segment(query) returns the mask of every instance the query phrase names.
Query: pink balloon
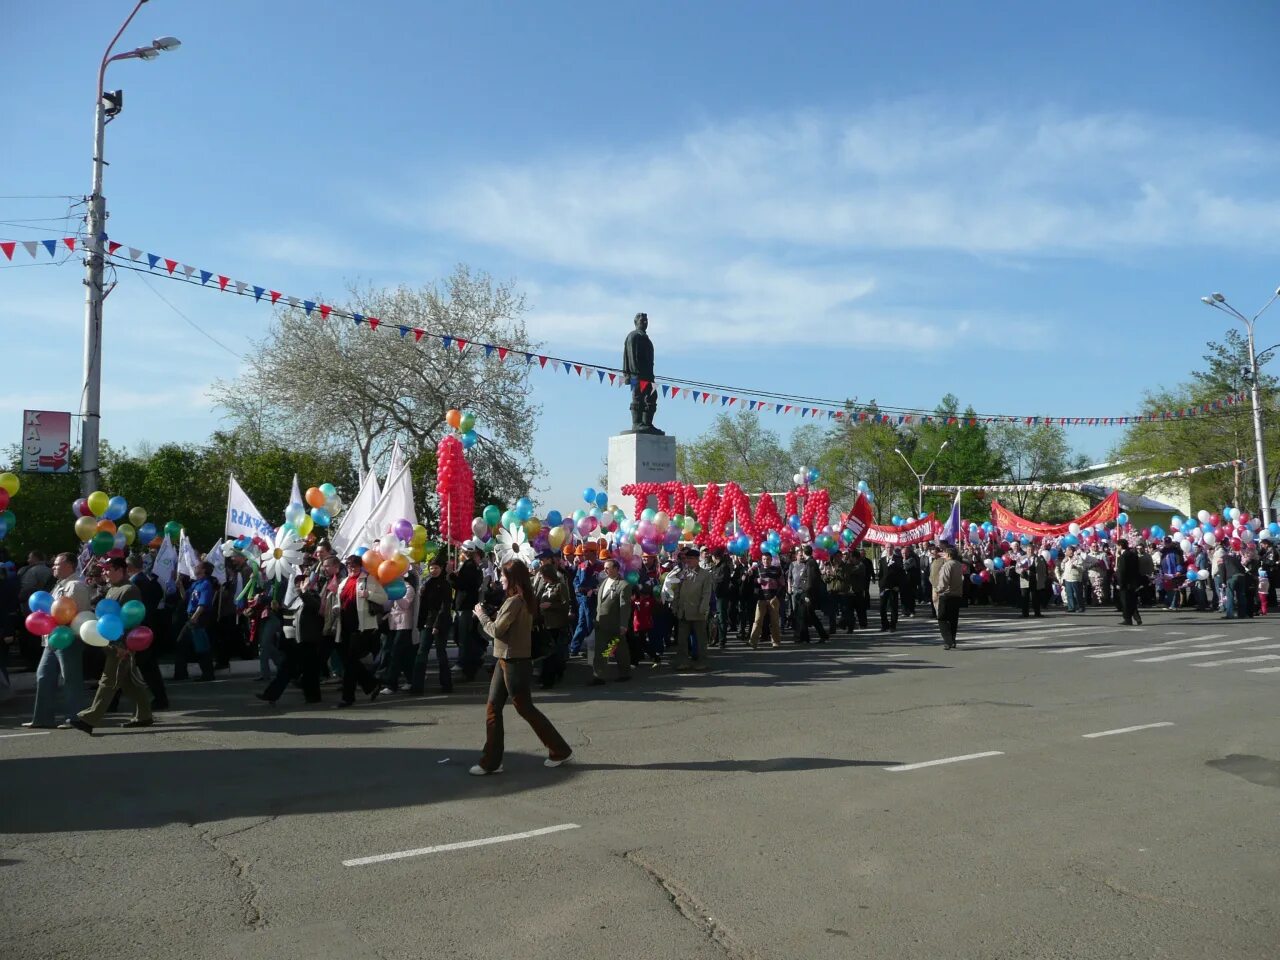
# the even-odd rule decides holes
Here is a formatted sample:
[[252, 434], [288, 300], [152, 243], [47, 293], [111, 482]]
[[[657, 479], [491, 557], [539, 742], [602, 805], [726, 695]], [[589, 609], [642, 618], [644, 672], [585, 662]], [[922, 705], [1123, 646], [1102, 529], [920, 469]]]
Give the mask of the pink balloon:
[[57, 621], [49, 614], [37, 611], [29, 614], [25, 620], [25, 626], [30, 633], [37, 636], [47, 636], [58, 626]]
[[125, 642], [126, 646], [130, 651], [137, 652], [145, 650], [151, 646], [153, 642], [153, 634], [150, 628], [143, 626], [138, 626], [129, 631], [125, 638]]

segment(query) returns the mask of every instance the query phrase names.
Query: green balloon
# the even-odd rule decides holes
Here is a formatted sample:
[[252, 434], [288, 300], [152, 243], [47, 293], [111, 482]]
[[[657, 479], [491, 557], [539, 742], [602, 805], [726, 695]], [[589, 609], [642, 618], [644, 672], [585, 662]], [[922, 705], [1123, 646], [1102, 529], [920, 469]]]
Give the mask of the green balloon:
[[102, 531], [95, 534], [90, 543], [92, 553], [96, 556], [103, 556], [114, 547], [114, 535], [105, 531]]
[[469, 412], [462, 412], [458, 429], [462, 434], [472, 430], [475, 424], [475, 417], [473, 413]]
[[9, 509], [0, 512], [0, 520], [3, 520], [9, 530], [13, 530], [16, 523], [16, 516], [13, 510]]
[[492, 504], [485, 507], [483, 514], [483, 518], [488, 526], [492, 529], [498, 527], [502, 516], [502, 510], [497, 506]]
[[169, 537], [171, 541], [176, 542], [179, 538], [182, 528], [181, 524], [175, 520], [171, 520], [165, 524], [164, 531]]
[[57, 650], [67, 649], [73, 644], [76, 635], [72, 628], [66, 625], [60, 625], [51, 632], [48, 637], [48, 644], [50, 648]]
[[126, 630], [130, 630], [141, 624], [145, 618], [146, 612], [145, 606], [142, 602], [135, 600], [130, 600], [125, 603], [122, 608], [122, 614]]

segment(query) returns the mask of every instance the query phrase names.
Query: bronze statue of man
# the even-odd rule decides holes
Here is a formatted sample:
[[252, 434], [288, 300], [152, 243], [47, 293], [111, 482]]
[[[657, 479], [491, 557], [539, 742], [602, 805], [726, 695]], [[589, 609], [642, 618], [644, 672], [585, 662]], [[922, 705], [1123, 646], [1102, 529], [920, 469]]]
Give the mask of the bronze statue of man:
[[626, 338], [624, 346], [623, 373], [632, 383], [632, 401], [630, 406], [632, 417], [632, 427], [629, 433], [664, 435], [662, 431], [654, 427], [653, 420], [657, 404], [657, 388], [654, 382], [654, 350], [652, 342], [647, 333], [648, 319], [646, 312], [636, 313], [634, 321], [635, 328]]

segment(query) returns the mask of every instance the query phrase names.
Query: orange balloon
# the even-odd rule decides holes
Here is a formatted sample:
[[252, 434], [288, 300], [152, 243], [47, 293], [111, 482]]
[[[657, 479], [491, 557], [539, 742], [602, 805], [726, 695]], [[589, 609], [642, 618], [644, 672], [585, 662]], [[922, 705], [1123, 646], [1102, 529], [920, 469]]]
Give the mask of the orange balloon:
[[379, 568], [384, 559], [381, 554], [374, 550], [368, 550], [362, 557], [363, 566], [366, 572], [372, 575], [376, 575]]
[[402, 572], [401, 565], [394, 560], [384, 560], [379, 566], [377, 572], [377, 578], [384, 586], [399, 578]]
[[50, 613], [59, 625], [69, 624], [76, 616], [78, 612], [75, 600], [70, 597], [60, 597], [53, 602]]
[[99, 532], [106, 532], [114, 535], [117, 531], [116, 525], [113, 521], [106, 519], [102, 519], [97, 522], [96, 529]]
[[151, 549], [158, 549], [162, 545], [163, 539], [161, 536], [157, 536], [148, 543], [148, 547]]
[[450, 409], [446, 414], [445, 419], [448, 425], [454, 429], [458, 429], [462, 415], [460, 410], [456, 409]]
[[311, 507], [320, 508], [324, 506], [327, 501], [325, 494], [318, 487], [311, 487], [306, 491], [305, 496], [306, 501]]

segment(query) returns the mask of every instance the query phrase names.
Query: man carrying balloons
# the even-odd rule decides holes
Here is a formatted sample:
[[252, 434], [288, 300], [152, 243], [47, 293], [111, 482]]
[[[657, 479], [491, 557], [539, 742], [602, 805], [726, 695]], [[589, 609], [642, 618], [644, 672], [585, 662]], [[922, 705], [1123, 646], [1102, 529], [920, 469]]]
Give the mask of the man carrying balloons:
[[147, 614], [139, 589], [128, 578], [126, 561], [119, 557], [110, 557], [106, 562], [107, 591], [105, 597], [96, 606], [98, 632], [110, 643], [106, 661], [91, 705], [70, 720], [70, 725], [90, 736], [101, 722], [118, 688], [135, 701], [134, 717], [121, 725], [127, 727], [143, 727], [152, 725], [151, 694], [135, 668], [134, 653], [151, 645], [151, 630], [140, 625]]
[[71, 625], [80, 614], [88, 611], [91, 600], [89, 588], [77, 575], [75, 556], [70, 553], [61, 553], [55, 557], [52, 569], [56, 582], [51, 592], [35, 591], [28, 600], [30, 612], [25, 623], [31, 634], [41, 636], [43, 649], [36, 675], [36, 695], [32, 721], [22, 725], [34, 728], [54, 728], [59, 676], [62, 680], [67, 719], [58, 727], [67, 729], [83, 704], [83, 646]]

